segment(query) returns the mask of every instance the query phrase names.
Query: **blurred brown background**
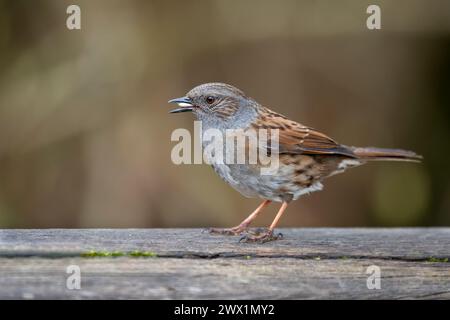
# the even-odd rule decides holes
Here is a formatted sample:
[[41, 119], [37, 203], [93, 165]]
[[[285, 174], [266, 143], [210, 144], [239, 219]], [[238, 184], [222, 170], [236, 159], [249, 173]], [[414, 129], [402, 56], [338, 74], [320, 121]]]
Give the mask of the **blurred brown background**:
[[[259, 204], [259, 200], [244, 198], [223, 182], [205, 165], [173, 165], [170, 160], [171, 132], [178, 127], [193, 128], [193, 117], [189, 114], [169, 115], [167, 100], [182, 95], [195, 85], [215, 81], [233, 84], [261, 103], [296, 120], [321, 130], [344, 144], [362, 146], [399, 147], [417, 151], [425, 156], [424, 164], [392, 163], [373, 163], [327, 180], [324, 191], [307, 196], [291, 205], [280, 226], [405, 226], [450, 224], [450, 124], [450, 2], [445, 0], [337, 1], [240, 1], [226, 0], [192, 1], [130, 1], [108, 0], [70, 1], [48, 0], [2, 0], [0, 4], [0, 227], [183, 227], [235, 225]], [[371, 4], [381, 5], [383, 29], [373, 32], [366, 28], [366, 8]], [[82, 9], [82, 30], [70, 32], [66, 27], [66, 7], [77, 3]], [[257, 221], [260, 226], [272, 221], [277, 207], [273, 206]]]

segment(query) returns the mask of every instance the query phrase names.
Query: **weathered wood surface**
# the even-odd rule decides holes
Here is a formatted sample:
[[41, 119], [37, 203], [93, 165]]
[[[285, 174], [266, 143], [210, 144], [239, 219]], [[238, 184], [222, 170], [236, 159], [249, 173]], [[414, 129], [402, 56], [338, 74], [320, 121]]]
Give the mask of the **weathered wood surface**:
[[[393, 298], [398, 299], [450, 299], [450, 228], [421, 228], [417, 229], [281, 229], [286, 239], [263, 244], [250, 244], [238, 243], [239, 237], [218, 236], [202, 233], [200, 229], [114, 229], [63, 230], [59, 229], [37, 230], [0, 230], [0, 298], [75, 299], [131, 298], [166, 299], [340, 299], [348, 298], [367, 299]], [[89, 258], [81, 256], [92, 250], [114, 252], [148, 251], [156, 253], [157, 257], [107, 257]], [[81, 290], [66, 289], [66, 268], [70, 265], [78, 265], [81, 269]], [[366, 268], [372, 264], [381, 268], [381, 289], [368, 290]]]

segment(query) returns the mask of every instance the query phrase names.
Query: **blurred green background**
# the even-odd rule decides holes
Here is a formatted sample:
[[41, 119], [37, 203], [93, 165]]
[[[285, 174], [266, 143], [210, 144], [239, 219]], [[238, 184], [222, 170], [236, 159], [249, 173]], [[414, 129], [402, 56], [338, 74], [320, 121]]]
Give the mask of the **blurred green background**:
[[[260, 0], [150, 1], [91, 0], [87, 1], [35, 0], [1, 0], [0, 5], [0, 228], [91, 227], [183, 227], [236, 225], [259, 204], [259, 200], [244, 198], [226, 184], [206, 165], [173, 165], [170, 159], [171, 131], [181, 127], [193, 129], [193, 115], [169, 115], [167, 99], [181, 96], [195, 85], [215, 81], [233, 84], [261, 103], [300, 122], [320, 130], [348, 145], [408, 148], [425, 156], [424, 163], [372, 163], [327, 180], [324, 191], [304, 197], [291, 205], [279, 226], [437, 226], [450, 224], [450, 2], [446, 0], [336, 1], [264, 1]], [[82, 30], [70, 32], [66, 27], [66, 8], [70, 3], [81, 6]], [[374, 32], [366, 28], [366, 9], [371, 3], [381, 6], [382, 29]], [[274, 217], [276, 206], [272, 205], [256, 222], [267, 226]]]

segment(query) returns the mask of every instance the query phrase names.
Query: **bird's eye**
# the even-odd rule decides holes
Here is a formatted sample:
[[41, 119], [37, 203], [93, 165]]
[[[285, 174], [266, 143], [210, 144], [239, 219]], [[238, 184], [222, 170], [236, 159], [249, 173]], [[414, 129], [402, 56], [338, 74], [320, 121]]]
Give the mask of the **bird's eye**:
[[206, 97], [206, 102], [209, 104], [211, 104], [215, 102], [215, 98], [213, 96], [210, 96]]

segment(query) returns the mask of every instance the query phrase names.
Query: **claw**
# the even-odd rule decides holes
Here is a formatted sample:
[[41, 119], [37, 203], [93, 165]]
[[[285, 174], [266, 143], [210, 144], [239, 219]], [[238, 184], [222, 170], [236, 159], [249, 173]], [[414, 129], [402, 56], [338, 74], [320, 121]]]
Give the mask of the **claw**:
[[241, 243], [242, 241], [247, 239], [248, 235], [245, 235], [241, 237], [238, 242]]
[[250, 229], [246, 232], [248, 232], [248, 234], [254, 235], [252, 236], [256, 236], [270, 232], [271, 231], [267, 228], [259, 227], [261, 228]]
[[239, 235], [246, 230], [239, 228], [235, 227], [233, 228], [210, 228], [206, 230], [211, 234], [226, 235]]
[[239, 242], [250, 243], [265, 243], [271, 241], [283, 239], [283, 234], [279, 233], [275, 236], [273, 232], [274, 231], [268, 230], [263, 233], [259, 235], [257, 235], [247, 234], [240, 238]]

